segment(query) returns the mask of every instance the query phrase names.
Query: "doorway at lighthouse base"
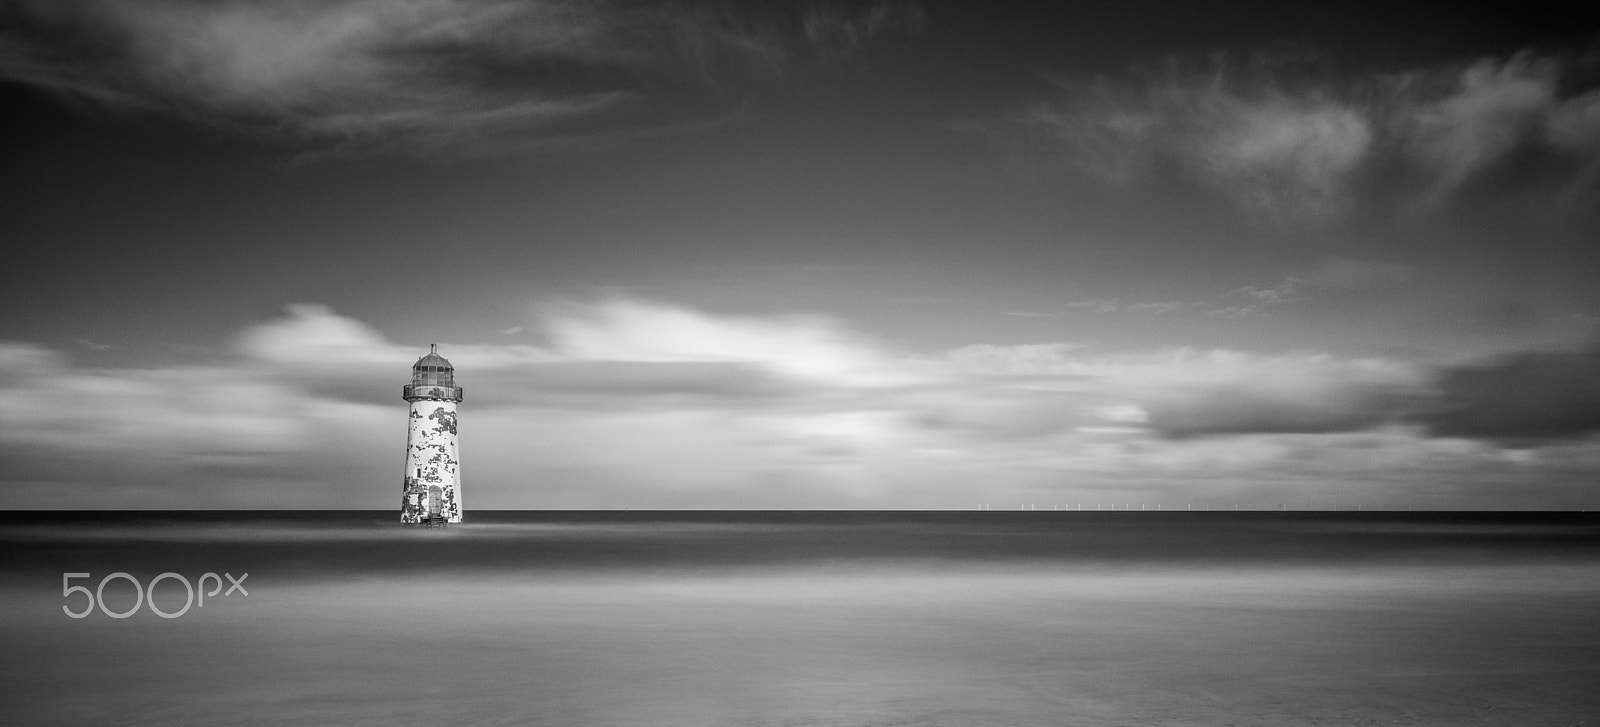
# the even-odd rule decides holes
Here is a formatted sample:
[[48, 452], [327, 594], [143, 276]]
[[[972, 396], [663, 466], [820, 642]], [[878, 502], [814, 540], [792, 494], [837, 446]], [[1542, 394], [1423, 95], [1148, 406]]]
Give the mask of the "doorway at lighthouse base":
[[443, 487], [437, 484], [430, 484], [417, 478], [407, 477], [402, 502], [402, 523], [414, 524], [425, 523], [431, 519], [440, 517], [453, 521], [458, 521], [460, 511], [453, 488]]

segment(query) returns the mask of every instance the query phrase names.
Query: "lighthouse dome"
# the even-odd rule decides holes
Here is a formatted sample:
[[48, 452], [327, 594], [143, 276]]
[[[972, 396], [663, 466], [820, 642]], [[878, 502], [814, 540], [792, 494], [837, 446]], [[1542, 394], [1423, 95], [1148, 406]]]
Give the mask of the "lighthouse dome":
[[438, 354], [434, 344], [428, 354], [418, 359], [413, 368], [413, 385], [442, 386], [453, 386], [453, 367], [449, 361]]
[[453, 370], [453, 366], [448, 360], [434, 352], [429, 352], [431, 353], [422, 357], [414, 364], [414, 370], [419, 369], [425, 369], [425, 367], [435, 367], [430, 370]]

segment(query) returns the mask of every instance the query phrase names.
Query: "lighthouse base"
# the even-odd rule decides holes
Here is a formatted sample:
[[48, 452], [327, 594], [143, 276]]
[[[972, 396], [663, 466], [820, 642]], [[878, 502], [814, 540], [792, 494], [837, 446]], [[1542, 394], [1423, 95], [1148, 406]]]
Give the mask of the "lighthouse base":
[[407, 524], [460, 523], [462, 519], [461, 511], [456, 501], [454, 488], [444, 487], [407, 477], [407, 481], [401, 504], [401, 524]]

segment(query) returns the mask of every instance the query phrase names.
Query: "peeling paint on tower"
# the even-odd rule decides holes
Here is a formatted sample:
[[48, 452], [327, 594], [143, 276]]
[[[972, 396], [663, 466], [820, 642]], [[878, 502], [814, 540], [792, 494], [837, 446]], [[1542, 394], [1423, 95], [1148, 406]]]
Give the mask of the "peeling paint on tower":
[[456, 424], [456, 413], [452, 410], [447, 410], [443, 408], [437, 408], [433, 413], [428, 416], [429, 420], [438, 420], [438, 427], [440, 431], [447, 431], [453, 435], [457, 433]]
[[419, 359], [413, 368], [413, 380], [403, 388], [404, 399], [410, 403], [409, 422], [401, 511], [401, 523], [423, 523], [431, 520], [458, 523], [462, 520], [457, 434], [456, 405], [463, 400], [463, 388], [454, 385], [453, 368], [449, 361], [438, 355], [435, 345], [428, 355]]

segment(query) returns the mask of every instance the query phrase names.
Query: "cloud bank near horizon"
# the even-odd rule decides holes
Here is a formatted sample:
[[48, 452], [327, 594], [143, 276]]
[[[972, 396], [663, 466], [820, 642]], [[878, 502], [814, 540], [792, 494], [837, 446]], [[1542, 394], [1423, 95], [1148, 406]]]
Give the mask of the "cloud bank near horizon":
[[[1592, 415], [1600, 364], [1593, 352], [1537, 353], [1466, 366], [1435, 367], [1388, 359], [1347, 359], [1316, 352], [1278, 354], [1188, 349], [1112, 354], [1064, 343], [971, 346], [924, 354], [900, 353], [827, 317], [725, 317], [661, 303], [616, 299], [545, 307], [529, 325], [543, 335], [536, 345], [443, 345], [467, 388], [462, 437], [468, 480], [478, 507], [970, 507], [982, 502], [1288, 502], [1381, 506], [1420, 499], [1440, 507], [1505, 507], [1529, 499], [1554, 508], [1573, 500], [1573, 474], [1600, 471], [1600, 423]], [[0, 437], [13, 456], [6, 487], [27, 507], [386, 507], [403, 432], [398, 394], [418, 347], [396, 345], [370, 326], [320, 305], [294, 305], [282, 317], [241, 330], [228, 363], [152, 369], [88, 369], [47, 348], [13, 341], [0, 347], [10, 377], [0, 388]]]

